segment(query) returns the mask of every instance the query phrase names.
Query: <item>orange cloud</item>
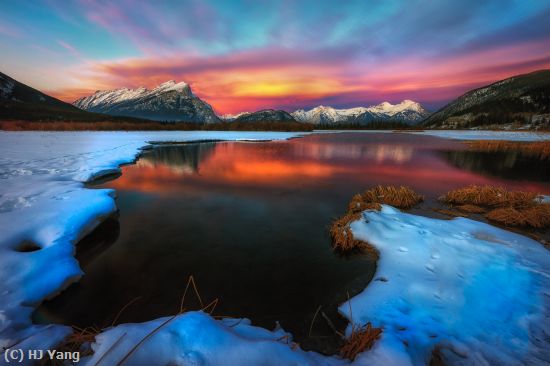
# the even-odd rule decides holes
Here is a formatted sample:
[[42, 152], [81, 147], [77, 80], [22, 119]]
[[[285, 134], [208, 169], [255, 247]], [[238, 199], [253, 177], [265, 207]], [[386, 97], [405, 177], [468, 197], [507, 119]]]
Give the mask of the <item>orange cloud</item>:
[[542, 40], [482, 50], [474, 50], [465, 54], [441, 57], [407, 57], [376, 64], [363, 65], [360, 61], [333, 56], [321, 60], [313, 59], [299, 53], [294, 55], [287, 50], [262, 50], [221, 56], [201, 57], [193, 55], [181, 55], [159, 58], [130, 59], [113, 62], [93, 62], [72, 71], [73, 78], [80, 80], [80, 88], [53, 91], [53, 95], [68, 101], [72, 101], [83, 95], [86, 86], [90, 93], [98, 89], [109, 89], [121, 87], [153, 87], [169, 79], [183, 80], [191, 84], [194, 93], [212, 105], [218, 113], [231, 113], [268, 108], [278, 108], [292, 110], [306, 106], [319, 104], [355, 106], [374, 101], [412, 99], [424, 102], [444, 101], [455, 97], [472, 88], [517, 74], [550, 67], [550, 38]]

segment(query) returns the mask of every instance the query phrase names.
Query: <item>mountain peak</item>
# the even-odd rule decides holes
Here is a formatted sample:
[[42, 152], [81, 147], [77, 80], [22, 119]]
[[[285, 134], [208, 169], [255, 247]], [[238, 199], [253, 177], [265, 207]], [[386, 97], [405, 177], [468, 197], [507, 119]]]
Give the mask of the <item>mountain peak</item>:
[[393, 120], [403, 121], [409, 123], [416, 123], [422, 120], [430, 114], [418, 103], [407, 99], [395, 105], [387, 101], [385, 101], [377, 105], [366, 107], [359, 107], [344, 109], [337, 109], [327, 106], [319, 106], [308, 111], [302, 110], [298, 110], [292, 113], [293, 117], [300, 121], [320, 124], [321, 123], [352, 123], [372, 121]]
[[219, 121], [209, 105], [192, 94], [190, 87], [187, 83], [168, 80], [151, 90], [144, 87], [133, 89], [123, 88], [106, 91], [99, 91], [92, 95], [75, 101], [74, 105], [82, 109], [89, 111], [114, 115], [136, 117], [156, 120], [173, 121], [198, 122], [210, 123]]
[[154, 87], [154, 91], [161, 92], [174, 91], [181, 92], [185, 92], [185, 93], [190, 95], [191, 97], [191, 91], [190, 87], [187, 83], [183, 82], [176, 83], [176, 81], [174, 80], [170, 80], [163, 83], [162, 83], [155, 88]]

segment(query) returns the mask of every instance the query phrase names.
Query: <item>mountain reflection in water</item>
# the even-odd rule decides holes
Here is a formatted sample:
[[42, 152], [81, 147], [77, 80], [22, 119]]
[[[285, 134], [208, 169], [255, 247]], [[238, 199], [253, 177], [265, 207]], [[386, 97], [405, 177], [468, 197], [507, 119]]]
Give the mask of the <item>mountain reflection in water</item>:
[[[341, 258], [332, 252], [326, 226], [345, 211], [349, 200], [354, 194], [375, 185], [406, 185], [433, 200], [448, 190], [470, 184], [500, 184], [512, 189], [528, 189], [550, 194], [550, 185], [531, 175], [517, 175], [523, 160], [514, 163], [508, 180], [492, 174], [491, 160], [467, 154], [460, 142], [419, 135], [379, 133], [337, 133], [312, 135], [298, 139], [265, 143], [228, 142], [173, 145], [160, 145], [143, 152], [136, 165], [124, 166], [122, 177], [101, 186], [117, 189], [120, 233], [99, 241], [99, 246], [87, 242], [88, 252], [82, 263], [85, 276], [76, 284], [39, 308], [34, 319], [46, 323], [54, 321], [81, 326], [109, 325], [117, 313], [131, 300], [139, 296], [140, 300], [124, 310], [120, 322], [144, 321], [175, 313], [188, 277], [193, 274], [205, 303], [219, 297], [216, 314], [250, 318], [254, 324], [272, 329], [277, 321], [305, 348], [334, 353], [339, 341], [325, 321], [317, 319], [313, 332], [316, 337], [308, 337], [311, 321], [318, 306], [340, 328], [346, 323], [337, 316], [337, 305], [364, 289], [374, 274], [375, 263], [364, 257]], [[497, 160], [499, 174], [510, 166]]]
[[541, 159], [519, 151], [483, 152], [463, 150], [464, 151], [447, 151], [442, 153], [445, 158], [454, 166], [474, 172], [486, 175], [508, 179], [523, 179], [528, 181], [543, 182], [550, 182], [550, 159]]
[[171, 145], [167, 145], [149, 150], [140, 158], [136, 164], [141, 167], [150, 167], [154, 168], [158, 166], [164, 166], [169, 167], [172, 172], [183, 175], [196, 173], [198, 171], [200, 162], [210, 156], [213, 152], [215, 147], [215, 143], [209, 142], [204, 143], [198, 143]]

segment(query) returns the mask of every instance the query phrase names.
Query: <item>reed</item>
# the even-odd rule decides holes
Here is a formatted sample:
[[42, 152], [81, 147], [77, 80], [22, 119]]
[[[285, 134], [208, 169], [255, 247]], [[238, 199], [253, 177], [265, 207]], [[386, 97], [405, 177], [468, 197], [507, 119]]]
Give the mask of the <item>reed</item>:
[[489, 140], [480, 140], [478, 141], [469, 141], [465, 142], [469, 149], [473, 151], [490, 152], [512, 151], [516, 151], [529, 156], [537, 157], [541, 159], [546, 159], [550, 158], [550, 141], [523, 142], [511, 141]]
[[[80, 328], [76, 326], [72, 326], [73, 332], [64, 339], [62, 343], [58, 345], [57, 350], [62, 351], [80, 351], [82, 356], [88, 356], [93, 354], [92, 348], [88, 346], [95, 341], [96, 336], [106, 329], [115, 326], [122, 313], [130, 306], [142, 297], [138, 297], [133, 299], [129, 302], [117, 313], [109, 327], [101, 329], [97, 327], [92, 327]], [[187, 294], [191, 288], [200, 306], [200, 310], [207, 312], [212, 316], [219, 299], [217, 298], [205, 305], [203, 301], [193, 276], [189, 276], [178, 308], [178, 312], [147, 334], [127, 352], [117, 364], [120, 365], [126, 363], [131, 356], [143, 344], [151, 337], [177, 317], [177, 316], [186, 312], [185, 304]], [[120, 341], [126, 334], [125, 332], [101, 357], [96, 364], [98, 364], [118, 345]], [[47, 365], [57, 365], [55, 360], [44, 363]]]
[[456, 209], [457, 216], [464, 212], [468, 213], [483, 214], [487, 220], [509, 227], [525, 227], [529, 228], [542, 229], [550, 227], [550, 204], [541, 202], [539, 194], [533, 192], [517, 191], [509, 191], [502, 187], [490, 186], [480, 186], [473, 185], [450, 191], [440, 198], [440, 200], [450, 205], [452, 209]]
[[382, 333], [382, 328], [373, 327], [369, 321], [365, 326], [357, 328], [352, 329], [351, 335], [346, 339], [344, 344], [341, 348], [340, 353], [341, 357], [349, 359], [354, 360], [359, 353], [366, 351], [372, 348], [377, 339], [379, 339]]
[[356, 194], [352, 199], [348, 206], [348, 210], [351, 212], [360, 212], [366, 209], [380, 209], [380, 204], [387, 204], [402, 209], [409, 209], [423, 201], [424, 197], [418, 194], [408, 187], [402, 186], [398, 187], [394, 186], [383, 186], [379, 185], [360, 194]]
[[491, 221], [496, 222], [505, 226], [523, 226], [541, 229], [550, 227], [550, 204], [540, 204], [536, 206], [523, 209], [516, 209], [512, 207], [498, 208], [491, 211], [486, 214], [486, 218]]
[[180, 122], [138, 121], [95, 121], [91, 122], [79, 121], [32, 121], [8, 120], [6, 121], [0, 121], [0, 130], [13, 131], [157, 131], [161, 130], [178, 131], [204, 130], [209, 131], [281, 131], [290, 132], [311, 131], [315, 128], [310, 124], [291, 121], [270, 121], [248, 122], [223, 122], [208, 124]]
[[408, 209], [423, 201], [423, 196], [419, 195], [411, 189], [407, 187], [383, 186], [379, 185], [362, 193], [354, 195], [348, 205], [348, 210], [345, 215], [333, 221], [329, 229], [333, 249], [342, 252], [361, 251], [373, 257], [373, 259], [379, 259], [378, 251], [370, 244], [364, 241], [355, 239], [349, 225], [353, 222], [361, 219], [361, 212], [368, 210], [381, 210], [381, 204], [386, 204], [403, 209]]
[[448, 204], [456, 205], [460, 206], [471, 205], [479, 207], [490, 208], [506, 207], [523, 208], [536, 206], [539, 195], [533, 192], [515, 191], [508, 191], [502, 187], [488, 185], [484, 186], [471, 185], [469, 186], [453, 190], [440, 197], [440, 200]]
[[476, 214], [480, 214], [485, 212], [486, 211], [484, 208], [474, 205], [470, 204], [466, 204], [464, 205], [460, 205], [456, 207], [459, 211], [469, 213]]

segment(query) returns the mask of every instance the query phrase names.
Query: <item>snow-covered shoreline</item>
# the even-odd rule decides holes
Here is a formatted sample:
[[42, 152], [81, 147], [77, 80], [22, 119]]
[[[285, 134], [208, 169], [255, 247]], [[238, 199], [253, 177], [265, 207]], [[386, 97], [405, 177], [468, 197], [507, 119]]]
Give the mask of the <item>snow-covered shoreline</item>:
[[517, 141], [546, 141], [550, 140], [550, 132], [518, 131], [495, 131], [473, 130], [426, 130], [422, 131], [406, 131], [406, 133], [426, 135], [449, 139], [466, 140], [494, 140]]
[[[443, 340], [457, 363], [469, 364], [486, 361], [510, 364], [526, 361], [549, 360], [550, 356], [544, 352], [544, 331], [548, 332], [549, 254], [543, 247], [530, 239], [466, 219], [445, 221], [404, 214], [386, 206], [382, 212], [364, 212], [365, 220], [352, 224], [354, 234], [376, 246], [382, 255], [374, 282], [362, 293], [352, 299], [353, 320], [360, 324], [370, 321], [385, 328], [383, 337], [372, 350], [360, 356], [353, 364], [423, 364], [434, 344]], [[210, 140], [257, 141], [287, 139], [306, 135], [299, 132], [161, 132], [0, 132], [0, 280], [2, 284], [0, 303], [0, 346], [27, 349], [46, 349], [54, 346], [70, 332], [70, 328], [59, 325], [33, 325], [29, 319], [36, 305], [46, 298], [53, 296], [83, 274], [74, 255], [74, 244], [116, 210], [113, 189], [85, 189], [84, 182], [120, 171], [119, 165], [133, 162], [149, 141], [177, 142]], [[270, 364], [341, 365], [349, 362], [336, 357], [327, 357], [293, 348], [280, 340], [285, 334], [282, 330], [270, 331], [252, 326], [247, 322], [215, 321], [203, 313], [186, 313], [175, 318], [134, 354], [130, 364], [150, 364], [153, 356], [165, 363], [206, 365], [217, 364]], [[109, 354], [109, 359], [116, 362], [148, 332], [164, 321], [159, 319], [145, 323], [120, 325], [101, 334], [94, 346], [98, 355], [82, 361], [91, 365], [125, 333], [124, 339]], [[506, 321], [492, 332], [480, 332], [489, 320], [495, 321], [504, 306]], [[486, 301], [488, 296], [499, 307], [475, 305], [475, 312], [458, 309], [460, 303], [466, 308], [476, 301]], [[33, 243], [39, 250], [23, 253], [16, 247], [22, 242]], [[448, 311], [459, 311], [459, 317], [454, 323], [445, 318]], [[518, 136], [495, 132], [496, 139], [512, 139]], [[350, 319], [349, 304], [344, 303], [339, 310]], [[513, 291], [487, 295], [491, 291], [500, 291], [510, 283]], [[486, 135], [465, 134], [471, 138], [488, 139]], [[533, 333], [543, 339], [537, 345]], [[492, 344], [501, 340], [502, 349]], [[458, 138], [447, 133], [444, 138]], [[474, 255], [484, 258], [474, 262]], [[490, 262], [489, 271], [483, 266]]]
[[364, 324], [370, 321], [377, 327], [383, 327], [384, 334], [372, 350], [361, 355], [363, 364], [407, 364], [420, 365], [429, 363], [433, 347], [439, 346], [449, 364], [488, 364], [493, 365], [541, 364], [550, 362], [550, 343], [547, 336], [550, 325], [550, 252], [534, 240], [484, 223], [464, 218], [449, 220], [435, 219], [404, 213], [390, 206], [383, 205], [382, 211], [364, 211], [361, 219], [351, 224], [354, 236], [375, 246], [380, 252], [375, 278], [364, 291], [340, 306], [340, 311], [355, 323]]
[[470, 140], [492, 140], [515, 141], [533, 142], [536, 141], [550, 141], [550, 132], [518, 131], [494, 131], [472, 130], [392, 130], [314, 130], [313, 133], [319, 134], [342, 133], [364, 133], [368, 134], [379, 133], [399, 133], [417, 135], [427, 135], [446, 139], [461, 140], [465, 141]]
[[[74, 245], [102, 221], [117, 210], [114, 199], [115, 191], [107, 189], [86, 189], [83, 182], [120, 171], [120, 165], [133, 162], [143, 147], [147, 146], [149, 141], [171, 141], [176, 142], [210, 140], [245, 141], [264, 140], [279, 140], [302, 136], [302, 133], [270, 132], [166, 132], [0, 132], [0, 281], [2, 285], [0, 301], [0, 347], [9, 347], [15, 344], [22, 349], [45, 349], [53, 346], [71, 331], [68, 327], [57, 325], [35, 325], [31, 323], [30, 317], [36, 306], [45, 299], [53, 296], [79, 278], [83, 274], [74, 256]], [[23, 253], [17, 248], [20, 243], [31, 243], [37, 250]]]

